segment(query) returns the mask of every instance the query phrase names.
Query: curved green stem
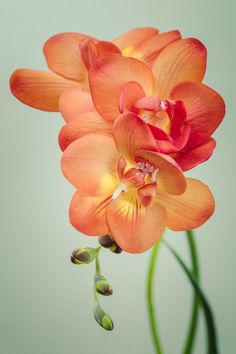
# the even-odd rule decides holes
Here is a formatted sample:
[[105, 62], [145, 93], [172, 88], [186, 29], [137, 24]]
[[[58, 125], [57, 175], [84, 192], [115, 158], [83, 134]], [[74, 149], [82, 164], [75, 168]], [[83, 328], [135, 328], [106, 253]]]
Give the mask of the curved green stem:
[[[195, 291], [194, 293], [192, 303], [192, 312], [187, 336], [183, 352], [185, 354], [191, 354], [193, 350], [195, 338], [196, 336], [197, 327], [199, 311], [199, 300], [197, 295]], [[192, 267], [192, 271], [197, 281], [199, 281], [199, 265], [197, 252], [196, 245], [194, 238], [194, 232], [191, 230], [187, 230], [186, 233], [188, 243], [190, 252]]]
[[198, 298], [200, 302], [204, 313], [207, 330], [208, 338], [208, 349], [207, 353], [210, 354], [218, 354], [217, 335], [215, 325], [214, 316], [208, 301], [202, 290], [199, 285], [199, 284], [192, 271], [190, 271], [186, 265], [180, 257], [170, 245], [164, 240], [161, 241], [168, 247], [171, 252], [175, 257], [186, 274], [198, 296]]
[[162, 350], [160, 341], [158, 333], [158, 329], [156, 320], [155, 316], [155, 312], [153, 298], [153, 283], [155, 266], [157, 258], [160, 242], [157, 242], [153, 247], [152, 251], [148, 270], [147, 287], [147, 301], [149, 317], [151, 332], [155, 349], [156, 354], [162, 354]]

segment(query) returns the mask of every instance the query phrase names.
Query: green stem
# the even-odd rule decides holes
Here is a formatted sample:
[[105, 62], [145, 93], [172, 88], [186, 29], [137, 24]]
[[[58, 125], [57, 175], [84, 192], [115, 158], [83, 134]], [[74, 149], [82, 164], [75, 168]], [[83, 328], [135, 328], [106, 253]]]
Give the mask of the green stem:
[[99, 275], [101, 274], [101, 270], [99, 258], [99, 251], [98, 253], [95, 260], [96, 264], [96, 274]]
[[152, 250], [149, 266], [148, 270], [147, 287], [147, 301], [149, 317], [151, 332], [155, 349], [156, 354], [162, 354], [162, 350], [160, 341], [158, 333], [158, 329], [156, 320], [155, 315], [155, 311], [153, 299], [153, 286], [154, 274], [155, 266], [157, 258], [160, 242], [157, 242], [154, 246]]
[[[196, 292], [194, 292], [193, 300], [192, 305], [192, 312], [190, 321], [189, 328], [185, 344], [183, 353], [186, 354], [191, 354], [194, 346], [194, 343], [196, 335], [198, 319], [199, 311], [199, 301]], [[190, 253], [192, 266], [192, 271], [197, 281], [199, 281], [199, 270], [198, 257], [196, 248], [196, 244], [194, 238], [194, 233], [192, 230], [188, 230], [187, 232], [186, 230], [188, 244], [189, 246]]]
[[208, 338], [208, 349], [207, 353], [210, 354], [218, 354], [217, 337], [214, 318], [213, 313], [210, 306], [208, 301], [207, 301], [206, 297], [200, 287], [192, 271], [190, 271], [186, 265], [172, 247], [164, 240], [161, 241], [169, 248], [169, 249], [175, 257], [186, 274], [192, 285], [197, 294], [202, 307], [204, 313], [207, 330]]

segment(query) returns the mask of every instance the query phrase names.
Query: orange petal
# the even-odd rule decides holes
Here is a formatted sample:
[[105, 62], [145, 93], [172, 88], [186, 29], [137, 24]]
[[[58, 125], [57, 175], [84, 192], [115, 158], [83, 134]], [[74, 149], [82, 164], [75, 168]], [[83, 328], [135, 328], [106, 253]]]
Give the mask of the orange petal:
[[79, 85], [76, 81], [68, 80], [56, 74], [51, 72], [31, 70], [27, 69], [17, 69], [12, 75], [10, 79], [10, 87], [12, 92], [15, 97], [23, 103], [35, 108], [46, 111], [58, 111], [58, 101], [60, 96], [63, 91], [71, 87], [75, 87]]
[[68, 180], [72, 184], [81, 192], [93, 196], [108, 196], [113, 194], [119, 183], [117, 172], [117, 163], [118, 159], [115, 141], [111, 136], [103, 134], [89, 134], [76, 140], [67, 147], [63, 154], [61, 165], [63, 174]]
[[175, 161], [179, 164], [183, 171], [187, 171], [200, 164], [204, 162], [210, 158], [216, 146], [216, 141], [212, 138], [211, 138], [198, 147], [191, 150], [188, 150], [178, 153], [174, 156]]
[[81, 56], [85, 65], [87, 69], [89, 69], [93, 62], [97, 59], [98, 55], [98, 51], [96, 43], [92, 38], [86, 38], [85, 40], [81, 41], [79, 45]]
[[118, 46], [123, 53], [122, 54], [124, 55], [129, 51], [131, 55], [129, 56], [132, 56], [132, 52], [135, 52], [136, 49], [144, 43], [151, 38], [158, 34], [159, 32], [157, 29], [149, 27], [143, 28], [136, 28], [129, 31], [125, 33], [112, 41]]
[[167, 32], [157, 34], [141, 44], [138, 48], [138, 49], [142, 54], [140, 60], [150, 67], [152, 67], [156, 59], [163, 49], [173, 42], [180, 39], [181, 35], [179, 31], [178, 30], [175, 30]]
[[127, 161], [121, 156], [118, 161], [117, 167], [117, 171], [120, 179], [121, 181], [124, 175], [125, 171], [125, 170], [127, 166]]
[[123, 88], [128, 82], [133, 81], [138, 82], [142, 87], [146, 95], [152, 95], [156, 84], [152, 71], [143, 63], [133, 58], [127, 58], [117, 54], [106, 54], [98, 59], [91, 67], [89, 73], [90, 88], [94, 104], [98, 112], [102, 115], [104, 119], [114, 121], [120, 113], [118, 105], [120, 96]]
[[92, 196], [84, 195], [79, 192], [76, 192], [71, 202], [69, 211], [71, 224], [79, 231], [87, 235], [92, 236], [102, 236], [109, 233], [109, 232], [106, 220], [106, 210], [111, 198], [107, 197], [96, 197]]
[[178, 84], [184, 81], [192, 81], [201, 82], [205, 74], [207, 53], [203, 44], [196, 39], [191, 38], [189, 39], [182, 39], [174, 42], [164, 49], [158, 57], [153, 67], [153, 71], [157, 81], [157, 94], [161, 99], [165, 99], [169, 98], [172, 89]]
[[138, 198], [137, 191], [134, 189], [122, 194], [118, 198], [110, 203], [107, 209], [107, 221], [110, 232], [119, 246], [125, 251], [131, 253], [140, 253], [145, 251], [161, 238], [165, 227], [166, 217], [165, 209], [156, 203], [152, 203], [146, 209]]
[[136, 162], [143, 160], [149, 162], [153, 166], [155, 170], [158, 169], [156, 182], [159, 189], [166, 192], [166, 193], [178, 195], [183, 193], [186, 188], [186, 180], [179, 165], [169, 156], [156, 152], [141, 150], [136, 152]]
[[155, 96], [149, 96], [147, 97], [143, 97], [137, 100], [134, 104], [134, 108], [141, 109], [149, 111], [153, 111], [157, 112], [160, 111], [160, 105], [161, 101], [160, 101], [159, 97]]
[[90, 67], [98, 57], [106, 53], [112, 53], [121, 54], [120, 50], [119, 49], [116, 45], [111, 42], [105, 41], [95, 41], [91, 38], [87, 38], [80, 43], [80, 49], [82, 58], [88, 70]]
[[140, 99], [140, 98], [145, 96], [143, 89], [139, 83], [135, 82], [128, 82], [122, 89], [119, 99], [119, 111], [122, 113], [126, 111], [130, 111], [130, 110], [134, 103], [135, 102]]
[[157, 188], [156, 183], [151, 183], [145, 185], [138, 190], [138, 195], [140, 199], [142, 204], [144, 207], [148, 207], [152, 202], [156, 196], [156, 194]]
[[87, 69], [81, 57], [79, 46], [80, 42], [86, 38], [88, 38], [88, 36], [78, 33], [61, 33], [52, 37], [48, 40], [46, 42], [43, 49], [46, 60], [49, 68], [53, 71], [67, 78], [76, 80], [80, 81], [83, 85], [87, 86]]
[[172, 230], [179, 231], [193, 229], [200, 226], [210, 218], [214, 211], [215, 205], [213, 196], [208, 187], [203, 183], [197, 180], [191, 178], [187, 178], [187, 188], [184, 194], [177, 196], [170, 195], [161, 193], [157, 193], [157, 201], [166, 209], [167, 215], [167, 227]]
[[68, 89], [61, 94], [59, 101], [59, 109], [65, 121], [69, 121], [72, 120], [80, 115], [80, 114], [88, 112], [95, 111], [95, 109], [91, 96], [88, 92], [82, 91], [80, 87], [74, 87]]
[[72, 120], [63, 127], [60, 132], [59, 137], [59, 144], [63, 152], [73, 141], [74, 141], [81, 137], [90, 133], [103, 133], [112, 134], [112, 125], [108, 122], [103, 119], [97, 112], [86, 112], [88, 113], [81, 114]]
[[100, 41], [97, 43], [97, 47], [99, 55], [102, 55], [108, 53], [112, 53], [121, 54], [121, 52], [119, 48], [116, 45], [111, 42], [107, 41]]
[[189, 82], [185, 82], [180, 84], [173, 89], [171, 96], [174, 100], [179, 99], [183, 101], [187, 114], [187, 118], [186, 122], [191, 128], [191, 132], [187, 146], [188, 150], [198, 146], [211, 136], [220, 124], [225, 114], [225, 105], [223, 100], [221, 96], [215, 91], [209, 87], [203, 84], [199, 83]]
[[157, 146], [156, 141], [153, 136], [147, 124], [141, 119], [133, 113], [123, 113], [115, 122], [113, 128], [113, 132], [119, 154], [131, 162], [135, 162], [135, 154], [136, 150], [152, 150], [157, 151]]

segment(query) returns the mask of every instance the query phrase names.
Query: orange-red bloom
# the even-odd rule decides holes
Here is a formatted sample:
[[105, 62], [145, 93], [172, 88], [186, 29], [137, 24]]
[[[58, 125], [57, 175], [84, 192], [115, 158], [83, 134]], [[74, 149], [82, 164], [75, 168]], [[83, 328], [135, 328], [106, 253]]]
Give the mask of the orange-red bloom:
[[10, 83], [12, 93], [21, 101], [26, 104], [35, 108], [47, 111], [59, 111], [58, 102], [61, 93], [71, 87], [76, 87], [89, 92], [88, 74], [88, 70], [90, 66], [97, 58], [105, 53], [114, 53], [126, 56], [135, 57], [147, 64], [151, 66], [156, 58], [167, 45], [181, 37], [179, 31], [172, 31], [159, 34], [159, 30], [152, 28], [147, 28], [139, 28], [131, 30], [111, 42], [100, 41], [93, 37], [78, 33], [63, 33], [55, 35], [46, 42], [43, 49], [47, 64], [51, 71], [41, 71], [25, 69], [19, 69], [14, 72], [11, 78]]
[[[171, 44], [164, 49], [155, 61], [152, 70], [143, 63], [133, 58], [126, 58], [116, 54], [106, 54], [96, 60], [89, 70], [89, 77], [92, 99], [98, 113], [104, 120], [113, 124], [120, 115], [126, 112], [132, 112], [141, 120], [146, 123], [156, 142], [154, 150], [171, 155], [184, 171], [192, 168], [210, 157], [215, 147], [215, 142], [211, 136], [223, 119], [225, 112], [224, 102], [220, 95], [207, 86], [201, 83], [205, 73], [206, 65], [206, 50], [202, 43], [195, 39], [181, 39]], [[61, 146], [65, 147], [64, 141], [66, 135], [64, 130], [60, 140]], [[66, 113], [67, 109], [62, 109], [62, 114]], [[64, 107], [69, 107], [67, 106], [64, 99]], [[127, 134], [125, 128], [123, 134]], [[114, 125], [114, 134], [116, 129]]]
[[[197, 180], [185, 178], [177, 163], [170, 157], [157, 152], [149, 151], [153, 138], [149, 139], [150, 135], [149, 129], [145, 123], [132, 113], [125, 113], [132, 125], [126, 127], [129, 132], [129, 141], [120, 138], [123, 132], [122, 124], [118, 125], [116, 129], [118, 139], [115, 143], [113, 136], [99, 133], [88, 134], [72, 142], [63, 153], [62, 164], [62, 170], [66, 178], [76, 187], [77, 191], [72, 200], [70, 208], [70, 221], [76, 229], [90, 236], [104, 235], [110, 232], [120, 247], [124, 250], [131, 253], [138, 253], [143, 252], [152, 246], [161, 236], [166, 226], [173, 230], [185, 230], [198, 227], [206, 221], [212, 214], [214, 210], [214, 200], [207, 186]], [[134, 119], [136, 128], [132, 131]]]

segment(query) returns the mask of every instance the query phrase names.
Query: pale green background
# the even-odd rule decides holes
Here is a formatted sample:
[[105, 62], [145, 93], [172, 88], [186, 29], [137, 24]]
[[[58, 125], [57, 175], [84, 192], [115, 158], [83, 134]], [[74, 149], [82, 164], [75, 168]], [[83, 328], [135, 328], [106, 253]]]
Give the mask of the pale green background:
[[[114, 287], [114, 296], [102, 302], [115, 320], [115, 330], [109, 334], [97, 326], [92, 315], [92, 288], [93, 266], [77, 267], [70, 263], [69, 256], [72, 250], [79, 245], [94, 245], [96, 241], [79, 235], [70, 225], [68, 219], [68, 206], [73, 190], [59, 171], [60, 153], [57, 143], [58, 132], [63, 123], [59, 115], [37, 111], [21, 104], [11, 96], [8, 87], [8, 78], [14, 69], [21, 67], [42, 69], [46, 67], [41, 50], [45, 40], [52, 35], [64, 31], [77, 31], [91, 34], [99, 38], [110, 39], [133, 27], [142, 26], [157, 26], [163, 31], [178, 28], [184, 36], [197, 36], [208, 48], [208, 69], [205, 81], [224, 96], [227, 104], [227, 117], [215, 136], [219, 144], [210, 162], [195, 169], [191, 174], [209, 184], [215, 196], [217, 208], [211, 220], [196, 233], [201, 256], [201, 266], [203, 285], [215, 312], [220, 340], [221, 354], [235, 354], [235, 253], [236, 247], [234, 230], [235, 226], [235, 94], [235, 10], [234, 1], [205, 0], [195, 1], [122, 0], [118, 1], [42, 0], [37, 2], [30, 0], [1, 1], [0, 40], [0, 74], [1, 140], [1, 251], [0, 354], [109, 354], [153, 354], [145, 305], [144, 282], [149, 254], [133, 256], [125, 254], [119, 256], [106, 253], [102, 258], [102, 267], [106, 276], [111, 280]], [[180, 354], [188, 318], [191, 298], [191, 288], [174, 260], [163, 247], [158, 268], [157, 299], [159, 320], [166, 354]], [[184, 235], [170, 233], [167, 238], [188, 261], [188, 255]], [[203, 320], [198, 335], [195, 354], [205, 354], [205, 341]]]

